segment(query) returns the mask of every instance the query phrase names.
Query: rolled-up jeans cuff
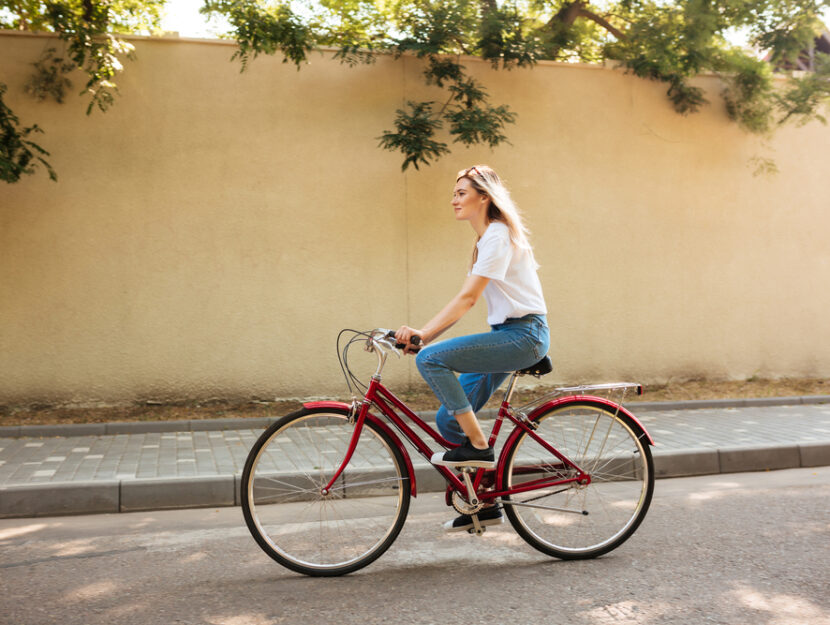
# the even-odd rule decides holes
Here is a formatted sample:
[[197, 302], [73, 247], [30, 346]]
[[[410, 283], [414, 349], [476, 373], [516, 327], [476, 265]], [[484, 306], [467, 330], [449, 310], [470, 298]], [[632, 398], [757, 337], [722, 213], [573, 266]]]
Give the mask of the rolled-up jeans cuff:
[[465, 407], [460, 409], [454, 410], [448, 410], [448, 411], [451, 415], [455, 416], [469, 412], [473, 412], [473, 410], [472, 406], [468, 403]]

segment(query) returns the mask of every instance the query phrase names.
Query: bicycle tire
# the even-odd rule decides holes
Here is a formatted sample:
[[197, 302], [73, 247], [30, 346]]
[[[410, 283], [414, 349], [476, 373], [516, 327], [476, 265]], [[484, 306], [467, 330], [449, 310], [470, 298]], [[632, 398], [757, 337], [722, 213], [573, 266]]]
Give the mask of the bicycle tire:
[[259, 438], [249, 453], [241, 479], [242, 510], [248, 527], [259, 546], [278, 563], [294, 571], [312, 576], [335, 576], [350, 573], [370, 564], [389, 548], [403, 527], [408, 511], [411, 493], [410, 476], [401, 451], [388, 435], [368, 420], [364, 424], [355, 454], [327, 496], [320, 493], [344, 459], [354, 425], [349, 423], [348, 410], [326, 409], [302, 409], [286, 416], [271, 425]]
[[[629, 538], [643, 521], [653, 496], [654, 472], [651, 450], [640, 428], [625, 414], [598, 403], [580, 401], [554, 407], [534, 418], [535, 433], [592, 476], [589, 485], [567, 484], [559, 487], [532, 491], [504, 498], [506, 515], [517, 532], [526, 542], [541, 552], [562, 559], [586, 559], [598, 557], [618, 547]], [[506, 452], [502, 470], [504, 488], [512, 488], [545, 475], [567, 478], [575, 475], [575, 470], [566, 466], [525, 432], [513, 440]]]

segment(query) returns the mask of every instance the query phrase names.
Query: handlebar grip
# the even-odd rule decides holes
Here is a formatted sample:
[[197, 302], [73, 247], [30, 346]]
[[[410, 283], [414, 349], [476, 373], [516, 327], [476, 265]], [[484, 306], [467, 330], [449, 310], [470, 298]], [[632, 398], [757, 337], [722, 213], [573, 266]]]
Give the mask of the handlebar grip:
[[[410, 339], [410, 346], [417, 346], [421, 344], [421, 337], [417, 335], [413, 335]], [[407, 344], [396, 342], [395, 347], [398, 349], [403, 349], [407, 347]], [[390, 338], [394, 338], [394, 332], [390, 332], [386, 335]], [[417, 352], [419, 349], [413, 351]]]

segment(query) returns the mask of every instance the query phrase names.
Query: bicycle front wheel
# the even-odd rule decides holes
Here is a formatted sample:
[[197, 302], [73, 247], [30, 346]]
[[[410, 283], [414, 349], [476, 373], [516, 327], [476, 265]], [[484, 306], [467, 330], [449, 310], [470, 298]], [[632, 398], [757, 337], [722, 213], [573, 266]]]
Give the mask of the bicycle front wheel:
[[266, 430], [249, 453], [241, 483], [242, 507], [247, 525], [260, 547], [276, 561], [294, 571], [313, 576], [334, 576], [352, 572], [371, 563], [392, 544], [403, 526], [408, 510], [411, 491], [410, 477], [400, 449], [382, 430], [369, 421], [364, 423], [354, 456], [328, 494], [322, 495], [322, 488], [329, 482], [344, 459], [355, 426], [348, 421], [348, 412], [335, 409], [301, 410], [279, 420]]
[[577, 473], [526, 433], [518, 437], [507, 451], [502, 476], [507, 489], [540, 484], [539, 488], [505, 498], [505, 511], [517, 533], [536, 549], [561, 559], [583, 559], [596, 557], [615, 549], [631, 536], [645, 517], [653, 494], [654, 474], [651, 451], [639, 428], [628, 416], [600, 404], [585, 401], [572, 403], [554, 408], [535, 419], [536, 434], [590, 476], [588, 485], [572, 482], [556, 486], [544, 486], [545, 481], [573, 479]]

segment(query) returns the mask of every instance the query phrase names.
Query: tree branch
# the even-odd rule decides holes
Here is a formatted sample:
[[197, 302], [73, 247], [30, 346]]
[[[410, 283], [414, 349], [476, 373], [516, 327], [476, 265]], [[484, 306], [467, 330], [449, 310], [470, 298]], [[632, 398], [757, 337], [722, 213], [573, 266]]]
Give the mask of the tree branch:
[[624, 33], [615, 27], [603, 17], [586, 8], [587, 4], [584, 0], [575, 0], [575, 1], [564, 5], [549, 21], [547, 26], [553, 28], [558, 24], [571, 27], [578, 17], [584, 17], [593, 21], [604, 28], [619, 39], [625, 39], [626, 37]]
[[626, 35], [607, 21], [606, 19], [590, 11], [583, 6], [580, 6], [578, 13], [580, 17], [584, 17], [593, 21], [604, 28], [618, 39], [625, 39]]

